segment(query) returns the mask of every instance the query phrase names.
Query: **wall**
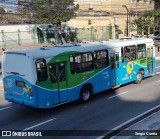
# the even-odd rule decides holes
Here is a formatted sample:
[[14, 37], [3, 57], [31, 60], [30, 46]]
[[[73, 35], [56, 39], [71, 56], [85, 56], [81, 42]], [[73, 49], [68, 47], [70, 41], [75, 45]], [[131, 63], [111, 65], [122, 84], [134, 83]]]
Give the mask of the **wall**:
[[[98, 26], [107, 26], [111, 25], [113, 28], [113, 33], [112, 31], [113, 38], [116, 38], [116, 30], [118, 29], [114, 29], [116, 24], [119, 28], [119, 33], [123, 33], [118, 35], [121, 36], [126, 36], [127, 34], [127, 12], [126, 8], [122, 7], [122, 5], [126, 5], [130, 14], [129, 19], [130, 23], [131, 23], [133, 19], [137, 18], [138, 16], [142, 16], [143, 12], [149, 10], [153, 10], [154, 8], [154, 4], [152, 1], [150, 4], [150, 0], [139, 0], [137, 3], [137, 0], [120, 0], [122, 1], [116, 0], [75, 0], [75, 4], [79, 4], [79, 9], [77, 12], [77, 17], [73, 19], [72, 18], [69, 22], [72, 26], [79, 27]], [[130, 28], [130, 34], [128, 35], [135, 34], [137, 33], [135, 31], [132, 31], [132, 33]], [[90, 25], [88, 25], [88, 20], [92, 20], [92, 24]], [[89, 8], [94, 8], [91, 10], [89, 10]]]

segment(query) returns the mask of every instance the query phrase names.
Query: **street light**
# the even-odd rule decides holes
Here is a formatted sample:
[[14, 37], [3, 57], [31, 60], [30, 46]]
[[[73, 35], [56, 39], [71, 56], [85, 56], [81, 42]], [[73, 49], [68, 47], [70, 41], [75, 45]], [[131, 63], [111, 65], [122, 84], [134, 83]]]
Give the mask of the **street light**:
[[127, 11], [127, 36], [129, 36], [129, 10], [126, 5], [122, 5], [122, 7], [124, 7]]

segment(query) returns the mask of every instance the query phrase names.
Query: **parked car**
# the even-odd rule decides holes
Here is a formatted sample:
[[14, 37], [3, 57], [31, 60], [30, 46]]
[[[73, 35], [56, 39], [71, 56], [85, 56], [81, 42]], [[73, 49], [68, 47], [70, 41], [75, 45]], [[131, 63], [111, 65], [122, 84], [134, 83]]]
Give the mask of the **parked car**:
[[144, 38], [144, 36], [142, 35], [135, 35], [132, 37], [137, 38]]
[[124, 40], [133, 39], [131, 37], [125, 36], [123, 37], [121, 37], [120, 40]]
[[157, 36], [156, 35], [154, 39], [156, 40], [160, 40], [160, 32]]

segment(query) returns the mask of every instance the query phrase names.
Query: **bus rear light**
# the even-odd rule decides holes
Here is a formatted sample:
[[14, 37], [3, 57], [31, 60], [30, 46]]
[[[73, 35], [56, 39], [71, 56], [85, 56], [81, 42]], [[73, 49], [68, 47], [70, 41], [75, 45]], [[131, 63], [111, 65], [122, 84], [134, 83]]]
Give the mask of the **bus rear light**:
[[31, 98], [33, 95], [33, 91], [34, 90], [30, 89], [30, 94]]
[[4, 84], [3, 87], [4, 91], [6, 91], [6, 88]]

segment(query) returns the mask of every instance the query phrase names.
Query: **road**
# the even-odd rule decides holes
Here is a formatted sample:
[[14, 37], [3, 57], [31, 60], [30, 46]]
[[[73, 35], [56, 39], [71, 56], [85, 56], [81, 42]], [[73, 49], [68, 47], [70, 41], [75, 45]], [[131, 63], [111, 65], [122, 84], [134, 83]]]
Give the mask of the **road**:
[[[135, 117], [156, 106], [160, 104], [160, 74], [156, 75], [145, 79], [139, 84], [132, 83], [125, 85], [115, 90], [111, 90], [103, 92], [99, 94], [95, 95], [91, 101], [85, 104], [80, 104], [78, 101], [63, 105], [50, 109], [36, 109], [24, 106], [17, 104], [13, 104], [8, 102], [4, 100], [3, 95], [2, 86], [1, 84], [0, 105], [0, 130], [110, 130]], [[157, 72], [160, 72], [160, 61], [157, 61]]]
[[[3, 93], [3, 88], [1, 79], [0, 81], [0, 130], [61, 130], [71, 130], [70, 132], [75, 133], [72, 130], [110, 130], [116, 127], [121, 125], [127, 121], [159, 105], [160, 105], [160, 59], [157, 62], [157, 75], [144, 79], [140, 84], [136, 84], [132, 83], [125, 85], [115, 90], [108, 90], [94, 96], [91, 101], [85, 104], [81, 104], [77, 101], [63, 105], [50, 109], [37, 109], [20, 105], [18, 104], [13, 104], [8, 102], [4, 100]], [[160, 54], [156, 52], [156, 57], [160, 56]], [[95, 133], [91, 131], [91, 135]], [[89, 138], [95, 138], [94, 136]], [[97, 135], [97, 137], [101, 135]]]

